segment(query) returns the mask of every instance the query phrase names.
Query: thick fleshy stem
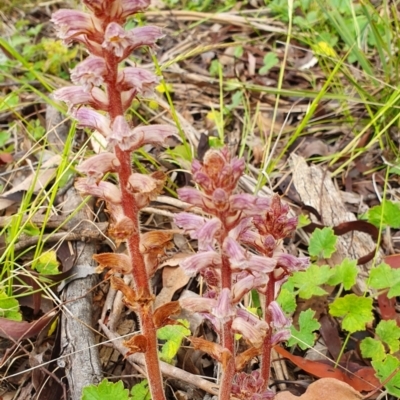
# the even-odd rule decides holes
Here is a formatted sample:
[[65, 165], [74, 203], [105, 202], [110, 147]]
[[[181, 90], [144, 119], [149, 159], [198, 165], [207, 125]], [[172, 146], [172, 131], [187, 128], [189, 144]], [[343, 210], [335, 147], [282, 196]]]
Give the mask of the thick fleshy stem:
[[[138, 314], [141, 325], [142, 333], [147, 338], [147, 348], [144, 354], [146, 363], [146, 368], [152, 400], [165, 400], [162, 378], [159, 365], [157, 346], [156, 328], [153, 321], [153, 317], [151, 301], [152, 292], [150, 287], [149, 280], [143, 256], [140, 250], [140, 232], [138, 216], [140, 211], [135, 198], [128, 190], [128, 180], [132, 173], [130, 151], [123, 151], [116, 145], [115, 152], [120, 164], [118, 173], [122, 198], [122, 206], [125, 216], [132, 220], [134, 224], [133, 232], [127, 240], [127, 245], [132, 264], [132, 272], [135, 288], [141, 293], [142, 297], [149, 300], [150, 304], [141, 304]], [[108, 74], [106, 82], [109, 99], [109, 114], [112, 121], [118, 116], [123, 116], [123, 112], [121, 94], [117, 87], [117, 80], [118, 64], [114, 55], [104, 51]]]
[[[269, 329], [263, 341], [262, 348], [262, 357], [261, 361], [260, 374], [264, 380], [264, 389], [268, 388], [270, 374], [271, 364], [272, 337], [272, 329]], [[271, 328], [272, 317], [271, 313], [268, 308], [271, 303], [275, 300], [275, 280], [272, 273], [270, 274], [265, 298], [265, 321]]]
[[[220, 386], [219, 395], [219, 400], [229, 400], [231, 395], [231, 391], [233, 379], [235, 372], [235, 349], [234, 334], [231, 327], [232, 323], [231, 318], [222, 324], [221, 335], [221, 345], [231, 352], [232, 356], [228, 361], [223, 372]], [[222, 254], [221, 261], [222, 259], [221, 268], [221, 289], [228, 288], [231, 292], [232, 284], [232, 272], [230, 262], [228, 257]], [[228, 233], [226, 226], [223, 226], [221, 235], [219, 241], [219, 246], [222, 250], [223, 243]], [[220, 218], [223, 221], [222, 215]]]

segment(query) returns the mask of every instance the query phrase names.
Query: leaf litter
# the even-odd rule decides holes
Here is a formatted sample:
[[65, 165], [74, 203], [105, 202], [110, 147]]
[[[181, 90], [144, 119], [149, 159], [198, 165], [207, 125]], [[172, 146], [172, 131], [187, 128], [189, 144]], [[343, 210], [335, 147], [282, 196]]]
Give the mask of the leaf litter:
[[[163, 26], [167, 35], [157, 50], [157, 57], [180, 123], [192, 147], [200, 151], [201, 138], [205, 136], [205, 147], [222, 132], [233, 153], [244, 155], [249, 164], [248, 173], [242, 182], [249, 192], [254, 190], [261, 175], [262, 161], [268, 157], [272, 166], [265, 181], [266, 190], [278, 192], [291, 203], [293, 212], [299, 214], [306, 206], [315, 209], [310, 214], [311, 221], [329, 229], [352, 221], [368, 209], [369, 221], [378, 226], [383, 223], [389, 226], [382, 249], [398, 250], [398, 243], [392, 235], [398, 227], [398, 173], [392, 173], [386, 180], [381, 159], [395, 160], [395, 153], [383, 155], [377, 143], [367, 148], [342, 175], [336, 173], [351, 156], [349, 145], [355, 138], [352, 132], [365, 111], [365, 104], [350, 96], [347, 110], [331, 95], [318, 104], [310, 124], [303, 129], [301, 138], [292, 141], [291, 137], [308, 111], [316, 89], [321, 87], [326, 78], [317, 54], [293, 39], [289, 46], [281, 91], [278, 99], [279, 71], [285, 56], [285, 47], [282, 40], [287, 32], [287, 25], [274, 19], [255, 1], [249, 5], [245, 16], [237, 12], [211, 13], [163, 9], [145, 14], [149, 22]], [[293, 334], [297, 335], [299, 346], [293, 355], [282, 347], [275, 348], [280, 357], [290, 360], [284, 382], [279, 382], [279, 390], [288, 389], [296, 394], [278, 393], [277, 399], [301, 399], [328, 398], [358, 399], [363, 397], [357, 392], [369, 392], [380, 386], [367, 355], [362, 357], [356, 347], [348, 345], [336, 369], [335, 364], [346, 334], [336, 325], [327, 326], [328, 309], [344, 323], [343, 328], [350, 332], [361, 331], [382, 340], [394, 354], [398, 342], [379, 336], [380, 321], [399, 320], [396, 301], [398, 281], [396, 269], [376, 262], [376, 267], [361, 265], [354, 284], [354, 266], [343, 267], [342, 260], [358, 260], [376, 247], [378, 238], [367, 227], [346, 231], [333, 249], [328, 237], [321, 237], [320, 246], [311, 253], [322, 256], [330, 267], [341, 266], [340, 276], [328, 267], [310, 268], [303, 283], [298, 276], [293, 284], [305, 299], [310, 298], [309, 309], [295, 311]], [[14, 65], [0, 88], [4, 99], [13, 90], [19, 100], [0, 110], [1, 127], [15, 136], [5, 140], [6, 156], [1, 158], [0, 173], [4, 178], [0, 205], [4, 216], [14, 216], [34, 182], [33, 197], [38, 199], [53, 180], [55, 171], [42, 165], [38, 178], [32, 171], [32, 161], [60, 156], [46, 150], [46, 145], [33, 139], [28, 121], [44, 123], [45, 99], [33, 91], [28, 94], [21, 86], [24, 77]], [[174, 238], [175, 247], [155, 257], [165, 257], [154, 282], [157, 306], [162, 306], [188, 293], [195, 295], [201, 292], [201, 281], [188, 278], [177, 264], [183, 247], [197, 248], [195, 241], [180, 243]], [[196, 386], [193, 376], [200, 375], [214, 379], [214, 363], [200, 350], [191, 348], [190, 342], [184, 342], [174, 359], [175, 367], [190, 373], [181, 382], [191, 382], [190, 389], [184, 388], [176, 375], [170, 390], [192, 395], [194, 399], [216, 392], [204, 382]], [[127, 313], [121, 297], [104, 283], [95, 289], [93, 313], [114, 322], [110, 326], [119, 336], [139, 328], [134, 314]], [[23, 321], [0, 321], [1, 335], [17, 341], [39, 335], [54, 314], [29, 315], [32, 305], [22, 310]], [[143, 229], [175, 229], [166, 215], [180, 211], [184, 205], [167, 203], [159, 197], [151, 210], [142, 212]], [[140, 364], [127, 362], [118, 351], [103, 346], [101, 357], [103, 372], [117, 377], [131, 375], [132, 368], [141, 374]], [[148, 149], [164, 170], [173, 174], [177, 164], [186, 170], [189, 161], [176, 141], [167, 155]], [[142, 114], [160, 124], [168, 118], [170, 107], [165, 91], [161, 90], [153, 105], [143, 107]], [[31, 28], [36, 23], [49, 21], [49, 6], [39, 5], [38, 9], [13, 10], [9, 17], [12, 22], [22, 13]], [[326, 362], [305, 360], [305, 349], [312, 347], [314, 336], [324, 339], [330, 353]], [[363, 312], [362, 303], [372, 299], [355, 296], [365, 291], [365, 282], [369, 275], [372, 288], [386, 291], [380, 294], [373, 313]], [[191, 334], [214, 343], [217, 339], [204, 320], [195, 321], [191, 320]], [[305, 253], [309, 238], [306, 232], [299, 232], [288, 246], [289, 251]], [[3, 352], [2, 369], [5, 379], [19, 371], [7, 352]], [[386, 369], [396, 369], [396, 357], [390, 354], [378, 370], [381, 376], [387, 376]], [[179, 187], [187, 183], [191, 178], [176, 172], [172, 180]], [[334, 301], [335, 292], [331, 288], [342, 282], [346, 293]], [[98, 204], [96, 224], [107, 220], [107, 214]], [[47, 331], [43, 340], [56, 348], [55, 334]], [[30, 263], [33, 257], [32, 248], [21, 257], [20, 263]], [[394, 202], [379, 203], [386, 187]], [[369, 132], [357, 138], [360, 147], [368, 145]], [[75, 155], [86, 140], [83, 131], [74, 148]], [[304, 378], [309, 388], [305, 391], [293, 383]], [[152, 164], [144, 157], [140, 162], [151, 172]], [[128, 378], [125, 383], [131, 388], [137, 382], [137, 378]], [[54, 86], [60, 86], [60, 77], [49, 78]], [[360, 302], [360, 312], [354, 315], [354, 301]], [[320, 275], [329, 286], [317, 287]], [[42, 88], [40, 80], [34, 80], [30, 85]], [[329, 345], [328, 330], [337, 347]], [[58, 201], [67, 200], [58, 188]], [[51, 216], [55, 217], [61, 213], [55, 206]], [[91, 137], [92, 147], [96, 152], [97, 141]], [[106, 241], [97, 240], [99, 246], [109, 246]], [[22, 340], [20, 344], [29, 350], [28, 341]], [[27, 119], [21, 122], [16, 113], [21, 113]], [[365, 77], [353, 67], [360, 80]], [[144, 55], [142, 63], [151, 62]], [[380, 249], [378, 256], [383, 259], [384, 253]], [[8, 29], [11, 22], [3, 21]], [[389, 257], [384, 260], [392, 267]], [[294, 363], [302, 372], [292, 368]], [[320, 309], [316, 314], [312, 307]]]

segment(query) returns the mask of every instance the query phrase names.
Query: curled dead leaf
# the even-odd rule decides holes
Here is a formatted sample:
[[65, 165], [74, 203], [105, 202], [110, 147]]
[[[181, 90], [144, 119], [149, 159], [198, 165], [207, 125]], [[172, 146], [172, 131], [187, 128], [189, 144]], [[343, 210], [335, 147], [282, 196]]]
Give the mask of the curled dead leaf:
[[145, 353], [147, 349], [147, 340], [145, 336], [140, 334], [134, 336], [128, 340], [123, 342], [124, 346], [128, 348], [128, 352], [125, 354], [124, 358], [126, 358], [131, 355], [139, 352], [140, 353]]
[[220, 362], [224, 370], [232, 356], [232, 353], [227, 349], [216, 343], [211, 342], [201, 338], [190, 337], [188, 338], [193, 345], [194, 349], [203, 351], [211, 356], [219, 362]]
[[106, 268], [110, 268], [110, 271], [106, 275], [106, 277], [113, 273], [120, 273], [125, 275], [131, 273], [132, 268], [130, 259], [127, 255], [120, 253], [104, 253], [100, 254], [96, 254], [92, 256], [94, 260], [99, 263], [98, 267], [96, 268], [96, 272], [100, 273]]
[[153, 315], [153, 319], [156, 329], [160, 328], [166, 325], [172, 325], [178, 322], [169, 318], [169, 317], [174, 315], [178, 315], [181, 311], [180, 305], [178, 301], [174, 301], [165, 304], [159, 307], [154, 311]]
[[169, 230], [163, 231], [159, 230], [157, 231], [147, 232], [141, 235], [140, 250], [144, 257], [147, 272], [150, 278], [154, 274], [158, 267], [161, 257], [165, 254], [165, 250], [173, 247], [172, 240], [174, 232]]
[[338, 400], [359, 400], [363, 398], [363, 396], [349, 385], [334, 378], [322, 378], [311, 384], [303, 395], [299, 397], [294, 395], [287, 391], [281, 392], [275, 396], [275, 400]]
[[255, 347], [250, 347], [250, 348], [239, 354], [235, 357], [235, 367], [236, 371], [242, 371], [248, 362], [252, 359], [260, 354], [260, 349]]

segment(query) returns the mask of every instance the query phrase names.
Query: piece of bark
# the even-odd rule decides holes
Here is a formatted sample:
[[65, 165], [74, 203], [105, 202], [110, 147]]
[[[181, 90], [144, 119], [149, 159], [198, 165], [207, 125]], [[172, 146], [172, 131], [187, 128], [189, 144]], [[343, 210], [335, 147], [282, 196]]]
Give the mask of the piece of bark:
[[[353, 221], [357, 219], [353, 213], [348, 212], [339, 192], [336, 188], [328, 172], [315, 165], [308, 166], [304, 158], [303, 158], [292, 153], [290, 161], [293, 174], [293, 183], [303, 203], [312, 207], [318, 211], [322, 218], [322, 221], [317, 221], [315, 217], [311, 216], [314, 221], [329, 226], [335, 226], [347, 221]], [[334, 266], [340, 264], [344, 258], [357, 259], [367, 254], [373, 250], [376, 244], [368, 234], [361, 232], [356, 231], [338, 237], [337, 242], [337, 250], [327, 262], [329, 265]], [[366, 283], [368, 275], [372, 262], [359, 266], [359, 273], [355, 287], [359, 293], [363, 293], [366, 289]], [[382, 252], [379, 250], [376, 262], [379, 263], [382, 257]]]
[[[65, 305], [61, 321], [62, 332], [61, 337], [61, 346], [64, 354], [72, 353], [69, 357], [65, 357], [65, 370], [69, 384], [71, 400], [81, 400], [83, 387], [93, 384], [98, 384], [102, 379], [102, 369], [93, 329], [93, 302], [92, 289], [98, 282], [98, 277], [94, 270], [96, 265], [92, 257], [96, 250], [96, 243], [76, 241], [75, 245], [76, 263], [74, 267], [78, 272], [80, 268], [93, 268], [93, 274], [80, 279], [73, 280], [64, 289], [61, 297]], [[73, 187], [66, 193], [67, 199], [64, 212], [68, 215], [80, 206], [82, 199]], [[91, 220], [91, 214], [87, 204], [67, 223], [72, 228], [79, 223], [87, 224], [81, 221]], [[88, 229], [91, 224], [87, 221]]]

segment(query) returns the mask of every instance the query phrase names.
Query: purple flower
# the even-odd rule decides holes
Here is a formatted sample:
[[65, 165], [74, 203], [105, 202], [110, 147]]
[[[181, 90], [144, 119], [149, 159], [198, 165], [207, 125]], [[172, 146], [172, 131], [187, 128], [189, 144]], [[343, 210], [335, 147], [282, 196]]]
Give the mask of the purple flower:
[[128, 33], [130, 40], [130, 44], [131, 46], [130, 51], [142, 46], [153, 46], [157, 40], [164, 36], [162, 29], [158, 27], [154, 26], [146, 26], [142, 27], [134, 28], [132, 30], [128, 31]]
[[236, 313], [235, 308], [231, 302], [231, 292], [229, 288], [223, 288], [218, 297], [217, 303], [211, 311], [214, 316], [223, 323], [231, 319]]
[[150, 4], [150, 0], [114, 0], [110, 5], [110, 2], [103, 0], [84, 0], [85, 5], [99, 18], [103, 18], [107, 17], [114, 20], [119, 20], [123, 21], [129, 16], [142, 11], [147, 8]]
[[244, 338], [254, 346], [254, 347], [259, 348], [262, 344], [265, 336], [268, 329], [268, 325], [263, 321], [259, 320], [257, 324], [252, 324], [251, 322], [247, 321], [240, 317], [238, 317], [233, 320], [232, 325], [232, 330], [237, 333], [242, 334]]
[[273, 256], [277, 261], [277, 266], [282, 268], [288, 273], [292, 273], [298, 271], [304, 270], [309, 266], [310, 262], [309, 257], [296, 257], [290, 254], [284, 253], [280, 253]]
[[221, 228], [221, 222], [218, 218], [213, 218], [207, 221], [203, 226], [198, 228], [197, 234], [197, 238], [199, 242], [199, 250], [200, 252], [204, 251], [208, 251], [213, 249], [213, 244], [215, 240], [215, 237]]
[[251, 274], [246, 274], [248, 275], [244, 277], [240, 277], [237, 281], [232, 287], [232, 291], [233, 303], [237, 303], [241, 301], [246, 294], [251, 290], [256, 289], [263, 292], [269, 280], [268, 275], [266, 274], [262, 274], [257, 277]]
[[127, 67], [118, 72], [118, 82], [120, 86], [121, 90], [126, 91], [126, 90], [135, 89], [137, 93], [142, 93], [140, 94], [147, 95], [152, 94], [153, 89], [159, 83], [159, 78], [155, 75], [149, 71], [142, 68], [132, 67]]
[[139, 126], [131, 130], [123, 116], [117, 116], [114, 121], [112, 132], [108, 138], [109, 143], [112, 147], [119, 146], [124, 151], [134, 151], [146, 144], [163, 145], [167, 137], [176, 135], [177, 131], [174, 127], [167, 125], [157, 125]]
[[94, 180], [95, 182], [103, 178], [104, 174], [108, 172], [116, 172], [120, 164], [114, 153], [105, 152], [91, 157], [76, 167], [77, 171], [86, 174], [90, 178]]
[[183, 308], [193, 313], [196, 312], [205, 313], [207, 313], [211, 312], [212, 308], [217, 304], [217, 300], [216, 299], [201, 297], [187, 297], [179, 299], [179, 302], [182, 308]]
[[249, 374], [242, 372], [236, 374], [233, 381], [231, 392], [234, 396], [242, 400], [273, 400], [275, 396], [275, 393], [268, 389], [264, 390], [264, 380], [261, 376], [260, 372], [257, 370]]
[[110, 203], [115, 204], [120, 204], [122, 200], [121, 192], [118, 187], [111, 183], [105, 181], [101, 181], [96, 184], [91, 182], [87, 179], [81, 178], [76, 181], [75, 186], [78, 190], [84, 194], [94, 196], [102, 199]]
[[79, 35], [84, 34], [92, 38], [99, 38], [102, 34], [101, 24], [99, 20], [87, 13], [65, 9], [61, 9], [53, 13], [51, 20], [56, 26], [58, 37], [66, 41], [68, 41]]
[[213, 251], [209, 251], [205, 252], [202, 252], [189, 257], [185, 259], [181, 262], [181, 266], [189, 276], [195, 276], [195, 275], [208, 267], [215, 267], [219, 268], [221, 264], [221, 258], [219, 254]]
[[109, 51], [113, 52], [117, 57], [122, 58], [130, 46], [130, 40], [127, 33], [122, 26], [115, 22], [111, 22], [107, 26], [104, 37], [104, 42], [102, 43], [102, 47]]
[[276, 329], [288, 328], [292, 325], [292, 321], [291, 319], [286, 317], [278, 303], [276, 301], [272, 301], [268, 306], [268, 311], [270, 312], [272, 319], [271, 323], [272, 327]]
[[77, 65], [71, 72], [71, 78], [72, 82], [78, 85], [82, 85], [85, 91], [87, 92], [94, 86], [100, 86], [104, 81], [104, 76], [106, 73], [106, 65], [105, 60], [101, 57], [94, 56], [90, 56]]
[[207, 221], [204, 217], [198, 216], [198, 215], [185, 212], [182, 212], [174, 215], [174, 223], [179, 227], [183, 228], [189, 234], [192, 239], [198, 239], [197, 231], [202, 228]]
[[106, 137], [112, 134], [110, 126], [110, 120], [103, 115], [93, 110], [88, 108], [83, 107], [74, 111], [72, 114], [73, 117], [78, 120], [79, 127], [88, 127], [96, 130]]
[[93, 88], [90, 92], [86, 91], [84, 87], [80, 86], [70, 86], [57, 89], [54, 93], [54, 97], [56, 100], [63, 101], [67, 104], [70, 110], [74, 107], [81, 104], [89, 105], [97, 109], [104, 110], [108, 109], [108, 99], [105, 94], [101, 89], [97, 88]]

